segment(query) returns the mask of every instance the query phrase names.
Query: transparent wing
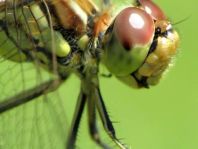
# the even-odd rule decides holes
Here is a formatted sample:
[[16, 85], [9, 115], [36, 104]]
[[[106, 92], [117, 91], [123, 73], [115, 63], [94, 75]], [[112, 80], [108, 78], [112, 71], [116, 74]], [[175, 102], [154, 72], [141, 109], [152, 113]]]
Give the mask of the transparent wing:
[[[42, 11], [38, 5], [41, 5], [41, 2], [29, 1], [8, 0], [4, 1], [0, 1], [0, 104], [5, 101], [21, 93], [24, 95], [29, 93], [25, 92], [31, 88], [36, 88], [41, 84], [46, 81], [55, 77], [46, 71], [52, 65], [55, 73], [56, 70], [54, 61], [48, 65], [42, 66], [42, 61], [40, 60], [47, 61], [53, 58], [53, 47], [55, 42], [50, 24], [50, 16], [47, 12], [47, 7], [43, 1], [42, 4], [46, 12]], [[12, 109], [0, 114], [0, 149], [22, 149], [33, 148], [37, 149], [42, 148], [65, 148], [67, 120], [65, 114], [62, 101], [57, 92], [49, 95], [45, 94], [38, 98], [36, 98], [32, 101]], [[51, 55], [48, 57], [40, 51], [37, 50], [46, 48]]]
[[[52, 57], [46, 57], [42, 50], [51, 46], [53, 42], [49, 26], [46, 17], [39, 8], [38, 4], [34, 3], [26, 4], [22, 4], [25, 2], [9, 1], [5, 1], [1, 3], [0, 24], [0, 38], [1, 36], [0, 51], [1, 73], [1, 84], [3, 88], [1, 91], [2, 96], [0, 98], [2, 99], [6, 97], [12, 96], [24, 89], [39, 84], [44, 78], [48, 80], [50, 76], [46, 77], [47, 73], [43, 73], [43, 69], [40, 67], [43, 59], [51, 59]], [[2, 78], [6, 75], [7, 80]], [[49, 40], [52, 43], [48, 43]], [[40, 58], [42, 56], [45, 58]], [[12, 92], [9, 91], [12, 90]]]

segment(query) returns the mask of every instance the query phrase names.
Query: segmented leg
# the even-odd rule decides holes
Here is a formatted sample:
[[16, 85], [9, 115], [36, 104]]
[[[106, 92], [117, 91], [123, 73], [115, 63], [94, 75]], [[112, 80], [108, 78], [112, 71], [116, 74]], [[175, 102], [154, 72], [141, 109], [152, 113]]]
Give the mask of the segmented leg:
[[97, 95], [96, 100], [97, 108], [99, 112], [101, 119], [103, 123], [103, 125], [105, 129], [105, 130], [107, 133], [116, 144], [122, 149], [127, 149], [127, 147], [117, 139], [115, 132], [115, 130], [111, 121], [108, 114], [103, 100], [100, 92], [99, 87], [96, 91], [96, 97]]
[[95, 90], [97, 89], [93, 89], [93, 91], [90, 91], [90, 95], [88, 99], [87, 98], [88, 102], [88, 121], [89, 119], [88, 123], [89, 123], [90, 134], [93, 140], [100, 146], [105, 149], [110, 149], [106, 144], [101, 141], [97, 127], [96, 118], [96, 100], [98, 99], [94, 99], [98, 97], [96, 96], [95, 95], [96, 91]]
[[8, 99], [0, 103], [0, 113], [6, 112], [7, 111], [11, 109], [26, 103], [32, 100], [36, 99], [36, 97], [40, 97], [38, 96], [44, 95], [55, 90], [61, 85], [62, 81], [58, 79], [56, 80], [51, 80], [43, 83], [38, 86], [35, 87], [20, 93], [15, 96]]
[[66, 149], [73, 149], [75, 148], [75, 144], [78, 130], [79, 126], [83, 111], [85, 106], [87, 96], [86, 98], [86, 96], [83, 92], [82, 90], [81, 90], [79, 95], [77, 103], [75, 108], [75, 112], [73, 118], [71, 128], [69, 133], [67, 142], [66, 147]]

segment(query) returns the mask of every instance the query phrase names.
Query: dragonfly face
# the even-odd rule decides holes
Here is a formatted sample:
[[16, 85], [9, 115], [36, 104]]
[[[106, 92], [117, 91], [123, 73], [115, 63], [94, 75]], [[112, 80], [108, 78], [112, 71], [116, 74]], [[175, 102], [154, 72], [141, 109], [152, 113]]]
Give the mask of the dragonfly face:
[[[29, 88], [11, 97], [0, 103], [0, 112], [2, 113], [36, 98], [40, 96], [56, 90], [68, 77], [72, 72], [78, 75], [81, 81], [80, 91], [71, 128], [68, 134], [67, 149], [74, 149], [76, 138], [81, 116], [86, 102], [88, 109], [88, 122], [91, 136], [94, 141], [103, 148], [108, 149], [109, 147], [100, 139], [96, 124], [96, 110], [98, 111], [105, 130], [113, 141], [122, 149], [128, 148], [120, 142], [117, 138], [100, 92], [98, 79], [99, 63], [103, 63], [109, 70], [115, 76], [126, 84], [135, 88], [146, 87], [157, 84], [164, 72], [168, 67], [171, 62], [172, 57], [176, 54], [179, 38], [178, 33], [174, 30], [161, 9], [152, 1], [148, 0], [138, 0], [134, 6], [130, 5], [125, 7], [117, 16], [112, 16], [112, 6], [110, 1], [106, 0], [100, 1], [104, 4], [104, 8], [99, 9], [91, 0], [58, 0], [56, 1], [34, 1], [20, 2], [4, 1], [0, 2], [0, 38], [6, 40], [2, 44], [0, 41], [0, 57], [6, 60], [10, 60], [20, 64], [32, 62], [36, 66], [40, 66], [55, 76], [55, 79], [50, 80], [39, 85], [33, 88]], [[7, 56], [11, 51], [14, 55]]]
[[172, 59], [176, 53], [178, 45], [179, 38], [177, 33], [172, 27], [170, 22], [166, 18], [163, 12], [154, 2], [146, 0], [138, 0], [137, 3], [137, 7], [131, 7], [127, 8], [120, 13], [116, 18], [112, 25], [111, 32], [106, 33], [107, 39], [107, 44], [103, 47], [105, 47], [105, 62], [110, 71], [116, 75], [118, 79], [122, 80], [122, 81], [130, 86], [137, 88], [141, 87], [145, 87], [147, 88], [151, 85], [156, 85], [159, 81], [165, 71], [171, 63]]

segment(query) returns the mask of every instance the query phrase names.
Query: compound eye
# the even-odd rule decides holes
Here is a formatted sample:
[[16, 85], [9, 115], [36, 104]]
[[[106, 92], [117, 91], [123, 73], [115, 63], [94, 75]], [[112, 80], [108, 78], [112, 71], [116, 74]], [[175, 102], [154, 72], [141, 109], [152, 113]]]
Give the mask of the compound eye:
[[145, 12], [144, 10], [134, 7], [130, 7], [125, 9], [116, 17], [114, 24], [114, 32], [117, 38], [121, 43], [123, 47], [127, 50], [131, 50], [135, 47], [140, 46], [145, 46], [151, 43], [154, 33], [154, 23], [150, 15]]
[[153, 1], [149, 0], [138, 0], [138, 1], [140, 4], [148, 14], [150, 14], [154, 20], [166, 20], [166, 17], [164, 13], [159, 6], [156, 5]]

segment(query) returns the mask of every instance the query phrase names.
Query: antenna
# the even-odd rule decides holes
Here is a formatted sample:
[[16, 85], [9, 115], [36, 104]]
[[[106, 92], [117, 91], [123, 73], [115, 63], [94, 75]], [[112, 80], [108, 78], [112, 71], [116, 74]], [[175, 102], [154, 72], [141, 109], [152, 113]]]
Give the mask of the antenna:
[[174, 26], [175, 26], [184, 22], [188, 20], [189, 18], [190, 20], [191, 15], [188, 16], [180, 20], [173, 23], [171, 24]]

